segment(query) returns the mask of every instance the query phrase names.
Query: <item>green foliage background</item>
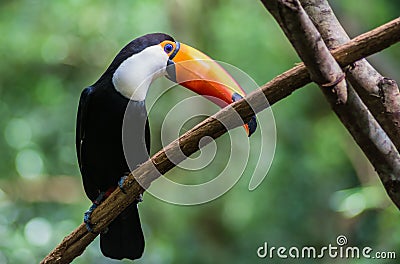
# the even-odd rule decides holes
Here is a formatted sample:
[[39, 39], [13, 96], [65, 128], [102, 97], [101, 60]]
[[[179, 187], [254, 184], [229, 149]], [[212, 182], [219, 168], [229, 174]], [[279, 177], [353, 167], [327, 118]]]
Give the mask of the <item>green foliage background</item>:
[[[220, 0], [186, 1], [182, 0], [116, 1], [66, 1], [2, 0], [0, 4], [0, 151], [0, 263], [37, 263], [71, 231], [82, 222], [83, 212], [91, 205], [83, 193], [74, 148], [75, 117], [79, 95], [82, 89], [97, 80], [121, 47], [135, 37], [152, 32], [166, 32], [219, 60], [235, 65], [250, 75], [260, 85], [299, 62], [298, 58], [275, 22], [258, 1]], [[281, 259], [258, 259], [256, 249], [266, 241], [272, 246], [311, 246], [320, 247], [336, 243], [336, 237], [341, 234], [346, 235], [351, 246], [371, 246], [374, 250], [395, 251], [400, 258], [400, 214], [388, 198], [373, 169], [330, 109], [316, 86], [309, 85], [273, 107], [276, 122], [278, 139], [274, 162], [264, 182], [253, 193], [247, 190], [251, 170], [244, 175], [235, 187], [219, 199], [203, 205], [186, 207], [168, 204], [145, 194], [140, 211], [147, 242], [145, 254], [138, 263], [287, 263]], [[339, 18], [353, 37], [399, 16], [400, 4], [395, 0], [336, 0], [331, 2]], [[400, 49], [397, 45], [369, 58], [384, 75], [400, 80]], [[115, 263], [101, 256], [97, 240], [73, 263]], [[158, 136], [160, 121], [155, 118], [151, 121], [153, 141], [152, 153], [161, 148]], [[336, 260], [324, 258], [315, 263], [372, 263], [366, 259]], [[160, 109], [183, 91], [178, 87], [158, 103]], [[168, 174], [173, 177], [190, 177], [190, 172], [176, 169]], [[314, 263], [303, 258], [296, 263]], [[204, 175], [213, 175], [213, 171], [205, 170]], [[260, 134], [250, 140], [258, 142]], [[373, 263], [398, 263], [387, 261]]]

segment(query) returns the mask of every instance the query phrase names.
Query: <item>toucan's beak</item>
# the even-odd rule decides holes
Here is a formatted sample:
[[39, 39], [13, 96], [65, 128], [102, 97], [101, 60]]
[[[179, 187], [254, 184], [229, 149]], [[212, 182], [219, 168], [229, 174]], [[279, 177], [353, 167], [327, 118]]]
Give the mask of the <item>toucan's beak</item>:
[[[221, 107], [224, 107], [244, 97], [245, 93], [238, 83], [234, 80], [232, 76], [215, 61], [203, 53], [187, 45], [178, 42], [174, 42], [174, 50], [169, 54], [169, 58], [167, 70], [167, 77], [171, 80], [199, 94], [204, 96]], [[248, 135], [249, 136], [255, 132], [257, 125], [256, 117], [254, 115], [251, 120], [246, 124], [244, 126]]]

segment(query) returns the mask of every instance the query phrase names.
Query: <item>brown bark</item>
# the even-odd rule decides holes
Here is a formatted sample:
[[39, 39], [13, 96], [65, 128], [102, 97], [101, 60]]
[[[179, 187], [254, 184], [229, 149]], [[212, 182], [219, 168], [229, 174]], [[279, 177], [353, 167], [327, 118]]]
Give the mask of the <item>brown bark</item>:
[[[348, 130], [367, 157], [378, 173], [392, 201], [400, 208], [400, 156], [396, 148], [385, 132], [375, 120], [356, 92], [350, 86], [348, 89], [348, 99], [346, 104], [336, 104], [336, 98], [328, 91], [322, 87], [322, 91], [330, 103], [332, 108], [344, 125]], [[276, 4], [266, 0], [262, 1], [268, 10], [272, 10], [272, 14], [283, 28], [285, 34], [289, 35], [290, 40], [297, 37], [302, 39], [306, 42], [310, 39], [305, 39], [301, 34], [311, 34], [319, 37], [319, 32], [314, 26], [310, 26], [311, 20], [309, 19], [298, 0], [275, 0]], [[294, 46], [299, 54], [310, 48], [314, 47], [312, 43], [304, 44], [299, 48], [294, 42]], [[290, 16], [290, 18], [283, 18], [282, 15]], [[310, 66], [320, 67], [319, 65], [311, 64]], [[315, 49], [311, 49], [308, 53], [315, 51]], [[307, 22], [300, 20], [308, 20]], [[287, 14], [290, 12], [294, 14]], [[338, 60], [343, 66], [342, 62]]]
[[[354, 88], [375, 118], [388, 135], [396, 147], [400, 152], [400, 112], [399, 108], [400, 102], [400, 96], [396, 83], [392, 84], [383, 91], [380, 86], [381, 82], [384, 82], [385, 78], [370, 65], [366, 59], [362, 59], [348, 68], [347, 75], [347, 79]], [[337, 19], [327, 0], [299, 0], [307, 13], [320, 33], [326, 44], [329, 49], [333, 49], [348, 42], [350, 38]]]
[[279, 1], [278, 6], [279, 16], [286, 35], [296, 50], [298, 54], [308, 69], [312, 80], [320, 86], [324, 90], [331, 91], [336, 95], [338, 104], [344, 104], [347, 100], [347, 87], [345, 79], [345, 75], [340, 67], [324, 43], [320, 34], [302, 8], [300, 2], [296, 1]]
[[[176, 165], [167, 158], [166, 152], [172, 155], [179, 152], [179, 148], [188, 156], [197, 151], [200, 139], [206, 136], [217, 138], [223, 134], [229, 129], [242, 124], [236, 117], [238, 113], [246, 122], [256, 113], [270, 106], [265, 103], [265, 95], [271, 105], [286, 97], [296, 90], [310, 82], [308, 72], [303, 63], [299, 65], [280, 75], [250, 94], [243, 100], [238, 101], [205, 120], [157, 153], [149, 160], [133, 171], [124, 183], [124, 188], [128, 194], [122, 193], [118, 188], [92, 213], [92, 221], [96, 231], [101, 231], [139, 195], [145, 190], [136, 182], [140, 182], [143, 186], [147, 186], [154, 180], [171, 169]], [[337, 49], [333, 52], [335, 59], [343, 66], [347, 65], [390, 46], [400, 40], [400, 18], [356, 38], [344, 46]], [[84, 224], [82, 224], [69, 235], [51, 252], [43, 259], [40, 263], [69, 263], [75, 258], [80, 255], [97, 235], [88, 232]], [[174, 161], [184, 160], [184, 156], [173, 157]], [[228, 124], [228, 128], [221, 124]]]

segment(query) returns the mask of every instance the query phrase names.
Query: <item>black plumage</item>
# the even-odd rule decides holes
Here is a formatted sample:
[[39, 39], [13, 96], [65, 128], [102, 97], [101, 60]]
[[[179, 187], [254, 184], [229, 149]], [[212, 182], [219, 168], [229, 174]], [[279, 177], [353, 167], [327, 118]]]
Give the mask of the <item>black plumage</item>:
[[[150, 46], [158, 44], [165, 40], [173, 41], [172, 37], [160, 33], [143, 36], [132, 41], [121, 50], [98, 81], [91, 86], [83, 90], [79, 103], [76, 132], [76, 147], [79, 165], [82, 176], [85, 191], [90, 200], [94, 201], [101, 192], [105, 192], [116, 187], [120, 178], [128, 173], [138, 165], [148, 159], [148, 153], [150, 146], [149, 128], [147, 120], [147, 114], [144, 101], [134, 101], [121, 95], [115, 88], [112, 81], [113, 74], [116, 70], [126, 59]], [[110, 224], [107, 233], [101, 235], [101, 249], [104, 255], [112, 258], [119, 259], [125, 258], [134, 259], [140, 258], [144, 249], [144, 239], [137, 208], [137, 204], [132, 204]], [[128, 162], [124, 151], [124, 145], [129, 147]], [[124, 132], [124, 142], [122, 141]]]

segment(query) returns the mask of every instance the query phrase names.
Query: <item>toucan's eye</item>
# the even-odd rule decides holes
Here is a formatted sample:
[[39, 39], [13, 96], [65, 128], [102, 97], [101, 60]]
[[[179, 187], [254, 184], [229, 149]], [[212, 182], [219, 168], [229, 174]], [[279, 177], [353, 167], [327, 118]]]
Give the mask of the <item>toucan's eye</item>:
[[167, 53], [173, 52], [172, 51], [174, 47], [173, 46], [173, 45], [168, 43], [168, 45], [167, 43], [164, 47], [164, 51]]

